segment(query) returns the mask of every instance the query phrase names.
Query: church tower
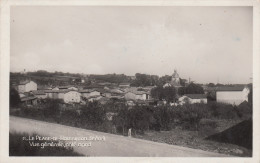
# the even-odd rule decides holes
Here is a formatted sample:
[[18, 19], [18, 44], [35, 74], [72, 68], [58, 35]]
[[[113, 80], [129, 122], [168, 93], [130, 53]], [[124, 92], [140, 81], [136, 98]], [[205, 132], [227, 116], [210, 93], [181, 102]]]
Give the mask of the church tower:
[[171, 85], [175, 87], [181, 87], [179, 74], [178, 74], [176, 69], [174, 69], [174, 73], [173, 73], [171, 81]]

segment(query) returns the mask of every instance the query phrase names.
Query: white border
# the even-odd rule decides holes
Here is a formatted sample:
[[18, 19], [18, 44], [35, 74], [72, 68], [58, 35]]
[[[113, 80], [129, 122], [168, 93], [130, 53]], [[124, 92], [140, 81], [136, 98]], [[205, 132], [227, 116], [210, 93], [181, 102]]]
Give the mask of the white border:
[[[259, 121], [260, 109], [259, 101], [260, 97], [259, 90], [260, 78], [259, 80], [260, 68], [259, 64], [260, 62], [260, 6], [259, 0], [230, 0], [228, 1], [220, 0], [169, 0], [94, 0], [52, 0], [4, 0], [0, 1], [1, 9], [0, 7], [1, 14], [0, 25], [1, 29], [0, 38], [0, 79], [0, 98], [0, 124], [1, 128], [0, 137], [0, 162], [18, 162], [22, 161], [29, 162], [58, 162], [62, 161], [69, 162], [84, 162], [88, 161], [95, 162], [171, 162], [175, 161], [178, 162], [182, 161], [189, 162], [243, 162], [260, 162], [259, 153], [260, 155], [260, 132], [259, 128], [260, 120]], [[211, 158], [203, 157], [205, 158], [193, 157], [90, 157], [92, 158], [84, 157], [13, 157], [9, 157], [9, 140], [8, 136], [9, 132], [9, 83], [10, 61], [10, 6], [14, 5], [21, 6], [82, 6], [80, 5], [89, 6], [252, 6], [253, 8], [253, 92], [253, 135], [253, 158], [241, 158], [237, 157], [227, 158]]]

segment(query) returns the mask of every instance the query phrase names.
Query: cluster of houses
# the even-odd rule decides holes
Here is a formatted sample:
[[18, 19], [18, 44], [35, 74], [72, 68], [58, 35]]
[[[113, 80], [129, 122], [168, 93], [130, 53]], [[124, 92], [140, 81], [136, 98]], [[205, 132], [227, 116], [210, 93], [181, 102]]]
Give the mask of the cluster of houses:
[[[21, 100], [24, 104], [31, 105], [35, 105], [39, 99], [44, 99], [48, 98], [55, 99], [60, 99], [66, 103], [74, 103], [85, 104], [87, 101], [91, 102], [98, 101], [102, 104], [104, 104], [111, 99], [125, 99], [127, 105], [134, 105], [137, 103], [146, 105], [150, 102], [154, 101], [150, 95], [151, 90], [155, 86], [141, 87], [131, 87], [129, 83], [122, 83], [118, 85], [114, 86], [108, 85], [111, 83], [101, 83], [96, 87], [87, 88], [72, 86], [59, 86], [51, 87], [43, 89], [37, 89], [37, 84], [33, 81], [27, 81], [19, 83], [17, 87]], [[235, 86], [231, 87], [221, 87], [214, 89], [216, 96], [216, 102], [226, 103], [234, 105], [238, 105], [243, 102], [248, 100], [249, 88], [245, 86]], [[182, 105], [186, 103], [207, 103], [207, 90], [205, 94], [186, 94], [178, 98], [178, 100], [176, 103], [172, 103], [172, 105]], [[164, 87], [173, 86], [178, 89], [180, 87], [181, 87], [179, 75], [175, 69], [170, 82], [165, 84]], [[161, 104], [165, 104], [165, 101], [161, 101]]]
[[22, 102], [28, 105], [35, 105], [39, 99], [44, 99], [48, 98], [53, 99], [61, 99], [65, 103], [78, 103], [83, 104], [89, 101], [89, 102], [98, 101], [102, 103], [106, 103], [110, 99], [124, 99], [130, 104], [139, 101], [148, 101], [151, 99], [150, 94], [150, 90], [154, 87], [147, 87], [142, 89], [135, 87], [130, 87], [130, 84], [123, 83], [116, 87], [107, 86], [92, 88], [81, 88], [74, 86], [58, 86], [42, 89], [37, 89], [37, 84], [33, 81], [26, 81], [20, 83], [17, 88]]

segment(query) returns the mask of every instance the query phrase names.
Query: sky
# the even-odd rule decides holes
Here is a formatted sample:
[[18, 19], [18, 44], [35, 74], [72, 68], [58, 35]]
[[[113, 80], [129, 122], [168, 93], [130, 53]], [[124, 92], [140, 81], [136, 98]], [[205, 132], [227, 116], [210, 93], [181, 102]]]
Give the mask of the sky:
[[124, 6], [126, 7], [114, 6], [63, 6], [49, 7], [17, 6], [11, 8], [10, 33], [11, 43], [10, 60], [11, 72], [29, 71], [46, 70], [51, 72], [58, 71], [75, 73], [94, 74], [109, 74], [114, 73], [118, 74], [135, 75], [135, 73], [142, 73], [161, 76], [166, 75], [172, 75], [175, 68], [182, 79], [187, 79], [190, 77], [192, 81], [203, 83], [221, 83], [240, 84], [249, 83], [252, 76], [252, 60], [253, 56], [252, 43], [252, 7], [179, 7], [173, 6], [163, 7], [155, 6], [145, 7]]

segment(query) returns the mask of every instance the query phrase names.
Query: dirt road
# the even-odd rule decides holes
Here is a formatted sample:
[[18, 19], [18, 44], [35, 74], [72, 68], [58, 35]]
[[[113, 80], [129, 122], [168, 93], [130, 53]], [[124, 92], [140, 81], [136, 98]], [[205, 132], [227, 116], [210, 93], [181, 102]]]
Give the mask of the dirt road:
[[10, 132], [17, 132], [36, 133], [43, 136], [58, 137], [86, 137], [90, 138], [92, 136], [94, 139], [95, 137], [106, 138], [102, 140], [91, 141], [91, 147], [79, 147], [77, 146], [73, 147], [76, 152], [81, 153], [87, 156], [111, 156], [146, 157], [209, 157], [226, 157], [226, 155], [215, 153], [194, 149], [161, 143], [149, 141], [133, 138], [116, 135], [100, 132], [72, 127], [51, 123], [22, 118], [10, 116]]

